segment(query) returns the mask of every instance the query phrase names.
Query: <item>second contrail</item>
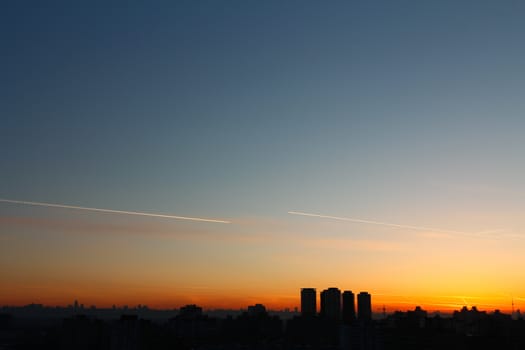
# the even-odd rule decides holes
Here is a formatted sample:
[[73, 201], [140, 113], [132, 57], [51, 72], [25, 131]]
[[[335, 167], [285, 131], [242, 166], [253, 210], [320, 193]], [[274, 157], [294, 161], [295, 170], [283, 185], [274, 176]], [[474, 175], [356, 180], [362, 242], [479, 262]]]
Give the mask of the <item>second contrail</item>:
[[117, 214], [134, 215], [152, 217], [172, 219], [204, 222], [217, 223], [228, 224], [232, 222], [225, 220], [194, 217], [179, 216], [164, 214], [131, 211], [127, 211], [108, 209], [88, 207], [76, 206], [60, 204], [49, 203], [41, 202], [25, 201], [5, 199], [0, 198], [0, 202], [27, 205], [49, 207], [70, 209], [91, 211], [109, 213]]
[[293, 211], [289, 211], [288, 214], [320, 218], [351, 222], [358, 223], [368, 224], [379, 225], [398, 228], [404, 228], [413, 230], [424, 231], [429, 231], [445, 233], [464, 235], [473, 235], [475, 234], [465, 232], [449, 230], [437, 228], [426, 227], [409, 225], [392, 223], [360, 219], [356, 218], [342, 217], [326, 215]]

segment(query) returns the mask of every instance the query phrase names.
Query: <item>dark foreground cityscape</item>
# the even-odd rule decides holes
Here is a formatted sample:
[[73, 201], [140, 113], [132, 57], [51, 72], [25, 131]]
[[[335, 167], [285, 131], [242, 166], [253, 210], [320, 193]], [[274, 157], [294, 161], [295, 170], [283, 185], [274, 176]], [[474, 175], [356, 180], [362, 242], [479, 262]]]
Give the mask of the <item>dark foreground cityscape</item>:
[[4, 306], [0, 311], [0, 350], [13, 349], [109, 349], [113, 350], [150, 349], [353, 349], [525, 349], [525, 320], [518, 310], [510, 315], [496, 310], [492, 313], [464, 307], [451, 315], [429, 314], [418, 306], [413, 311], [372, 314], [372, 296], [366, 292], [360, 292], [356, 297], [353, 292], [330, 288], [320, 292], [320, 313], [317, 312], [317, 293], [315, 288], [302, 288], [301, 293], [301, 310], [273, 312], [267, 311], [264, 305], [256, 304], [244, 310], [211, 310], [205, 313], [198, 305], [187, 305], [177, 310], [154, 310], [144, 306], [101, 309], [94, 306], [86, 307], [76, 301], [67, 307], [48, 307], [38, 304], [16, 307]]

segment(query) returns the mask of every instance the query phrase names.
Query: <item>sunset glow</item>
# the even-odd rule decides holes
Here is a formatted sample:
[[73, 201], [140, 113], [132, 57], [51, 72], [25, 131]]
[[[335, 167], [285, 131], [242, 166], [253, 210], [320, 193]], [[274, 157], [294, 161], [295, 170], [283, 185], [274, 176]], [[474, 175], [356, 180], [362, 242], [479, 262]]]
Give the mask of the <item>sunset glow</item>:
[[524, 2], [402, 1], [347, 2], [267, 1], [175, 1], [162, 4], [97, 2], [7, 2], [1, 5], [2, 81], [0, 119], [0, 305], [70, 305], [74, 300], [99, 307], [146, 305], [167, 310], [194, 303], [206, 309], [238, 309], [260, 303], [273, 310], [300, 308], [300, 288], [332, 288], [371, 293], [373, 313], [379, 314], [422, 307], [429, 311], [452, 312], [465, 306], [509, 312], [525, 308], [525, 205], [525, 79]]

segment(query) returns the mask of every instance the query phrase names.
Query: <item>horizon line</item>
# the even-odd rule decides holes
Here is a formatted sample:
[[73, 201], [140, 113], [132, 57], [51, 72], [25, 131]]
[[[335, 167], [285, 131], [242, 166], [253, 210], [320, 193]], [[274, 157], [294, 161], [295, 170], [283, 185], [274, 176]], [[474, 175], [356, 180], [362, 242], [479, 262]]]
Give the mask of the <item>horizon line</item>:
[[[431, 302], [416, 303], [408, 301], [399, 301], [387, 303], [372, 303], [372, 313], [378, 314], [382, 313], [383, 307], [390, 309], [389, 313], [405, 310], [409, 312], [412, 308], [421, 307], [423, 310], [431, 312], [440, 312], [451, 313], [466, 308], [470, 310], [474, 308], [480, 311], [491, 312], [500, 311], [512, 313], [512, 306], [505, 307], [504, 304], [483, 304], [475, 305], [473, 304], [467, 305], [459, 303]], [[185, 306], [192, 305], [196, 305], [207, 311], [219, 311], [223, 310], [244, 311], [250, 306], [260, 304], [266, 307], [267, 311], [274, 312], [286, 312], [286, 308], [291, 313], [301, 313], [300, 304], [295, 306], [286, 305], [280, 306], [266, 306], [264, 302], [256, 302], [253, 304], [226, 307], [224, 306], [208, 306], [194, 302], [170, 306], [163, 306], [143, 304], [142, 303], [130, 305], [129, 303], [120, 304], [112, 303], [111, 305], [107, 304], [98, 305], [94, 304], [87, 304], [79, 302], [77, 308], [87, 310], [94, 308], [98, 310], [110, 309], [138, 309], [145, 306], [148, 311], [167, 311], [178, 310]], [[33, 306], [40, 306], [44, 308], [57, 308], [72, 309], [76, 307], [71, 303], [59, 304], [34, 302], [15, 304], [3, 304], [2, 307], [6, 308], [21, 308]], [[321, 308], [318, 305], [316, 313], [320, 312]]]

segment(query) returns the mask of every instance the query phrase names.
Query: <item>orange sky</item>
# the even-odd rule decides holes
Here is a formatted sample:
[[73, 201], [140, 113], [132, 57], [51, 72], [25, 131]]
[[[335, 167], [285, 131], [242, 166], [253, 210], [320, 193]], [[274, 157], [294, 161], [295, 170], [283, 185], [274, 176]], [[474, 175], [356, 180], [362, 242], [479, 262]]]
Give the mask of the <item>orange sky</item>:
[[[33, 302], [51, 305], [66, 305], [77, 299], [86, 305], [95, 304], [99, 306], [144, 304], [158, 308], [171, 308], [194, 302], [207, 308], [238, 308], [260, 302], [272, 309], [299, 307], [299, 290], [303, 287], [315, 287], [318, 291], [333, 286], [356, 292], [367, 291], [371, 293], [374, 310], [413, 309], [417, 304], [429, 310], [445, 310], [457, 309], [465, 305], [487, 310], [510, 310], [513, 298], [516, 309], [523, 308], [525, 289], [521, 283], [525, 274], [520, 268], [520, 249], [513, 238], [476, 238], [437, 233], [357, 225], [360, 235], [347, 234], [349, 229], [355, 229], [356, 224], [297, 218], [290, 220], [259, 218], [236, 218], [233, 225], [195, 225], [191, 223], [102, 216], [88, 213], [70, 213], [67, 220], [55, 215], [47, 217], [4, 217], [0, 219], [2, 237], [0, 270], [3, 280], [0, 296], [0, 304], [25, 304]], [[328, 232], [321, 236], [315, 232]]]

